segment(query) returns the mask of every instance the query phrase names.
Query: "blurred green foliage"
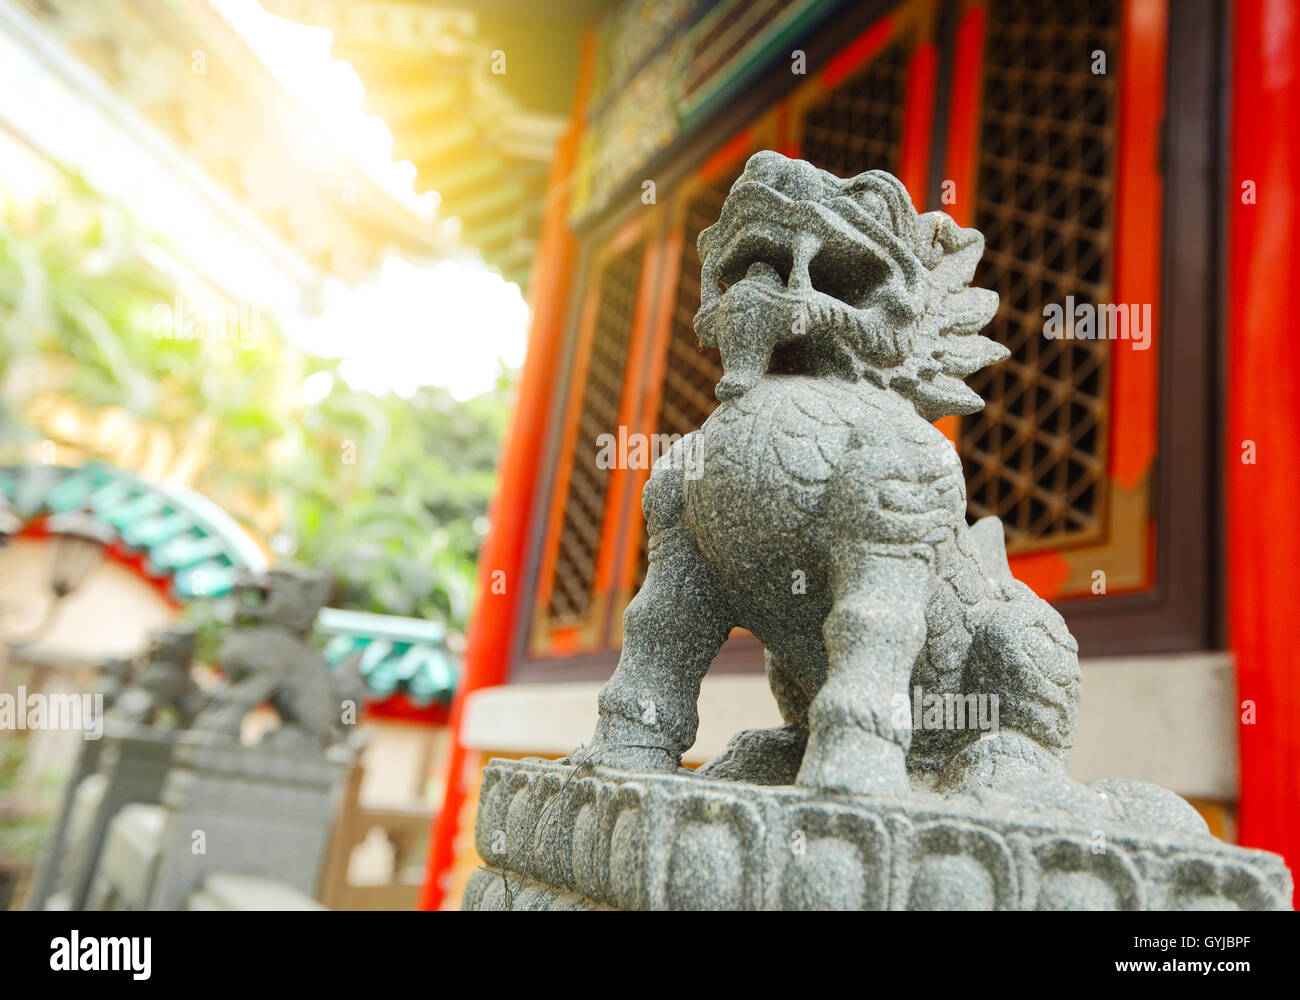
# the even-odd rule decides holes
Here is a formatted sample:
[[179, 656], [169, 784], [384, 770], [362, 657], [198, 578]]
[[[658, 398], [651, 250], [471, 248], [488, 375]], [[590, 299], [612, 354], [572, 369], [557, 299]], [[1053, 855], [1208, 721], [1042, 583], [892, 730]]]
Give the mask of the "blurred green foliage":
[[[13, 797], [27, 754], [27, 740], [7, 734], [0, 736], [0, 867], [31, 865], [37, 860], [54, 819], [48, 810], [39, 808], [23, 808], [24, 804]], [[40, 790], [48, 798], [52, 798], [58, 789], [58, 784], [65, 776], [61, 773], [46, 775]], [[7, 908], [0, 902], [0, 909]]]
[[[331, 566], [338, 576], [337, 606], [439, 620], [458, 632], [464, 629], [474, 588], [474, 569], [493, 485], [496, 455], [503, 432], [511, 379], [503, 372], [494, 392], [460, 403], [442, 389], [426, 388], [410, 399], [356, 392], [335, 372], [335, 363], [295, 348], [258, 314], [255, 338], [192, 338], [159, 335], [159, 316], [168, 317], [176, 296], [221, 301], [116, 207], [70, 176], [50, 203], [9, 205], [0, 216], [0, 425], [11, 461], [47, 432], [22, 424], [33, 395], [54, 392], [90, 407], [122, 407], [135, 417], [166, 427], [179, 446], [200, 437], [204, 459], [192, 485], [263, 535], [256, 512], [271, 509], [281, 527], [271, 546], [296, 563]], [[302, 401], [303, 380], [318, 370], [333, 373], [332, 389], [317, 404]]]

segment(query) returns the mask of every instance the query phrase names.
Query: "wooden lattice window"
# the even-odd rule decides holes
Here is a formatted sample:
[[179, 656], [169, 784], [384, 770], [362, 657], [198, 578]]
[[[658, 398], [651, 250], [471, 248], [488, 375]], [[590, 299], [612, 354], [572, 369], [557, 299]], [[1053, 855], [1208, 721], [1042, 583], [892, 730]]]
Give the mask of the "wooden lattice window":
[[859, 71], [846, 79], [805, 112], [800, 155], [811, 163], [841, 177], [850, 177], [869, 169], [882, 169], [898, 175], [900, 167], [908, 52], [903, 44], [896, 42], [887, 46]]
[[702, 188], [688, 203], [683, 218], [683, 246], [677, 279], [663, 388], [657, 423], [658, 433], [683, 435], [701, 426], [717, 405], [714, 388], [723, 373], [718, 349], [700, 347], [692, 322], [701, 302], [701, 264], [697, 247], [699, 233], [718, 220], [725, 197], [744, 166], [741, 162], [735, 169]]
[[[986, 235], [986, 252], [973, 284], [998, 290], [1002, 305], [987, 333], [1012, 351], [1011, 359], [968, 380], [988, 402], [983, 412], [963, 420], [959, 444], [967, 479], [970, 517], [998, 514], [1005, 524], [1009, 549], [1022, 552], [1094, 541], [1106, 534], [1106, 473], [1111, 341], [1045, 338], [1043, 306], [1050, 303], [1098, 304], [1111, 301], [1119, 26], [1117, 0], [1079, 0], [1059, 4], [993, 0], [988, 16], [974, 225]], [[1094, 73], [1093, 52], [1104, 52], [1113, 62], [1106, 73]]]
[[[743, 159], [732, 168], [699, 189], [687, 202], [682, 219], [683, 245], [675, 287], [665, 369], [658, 414], [654, 422], [656, 433], [667, 435], [684, 435], [700, 427], [718, 404], [713, 389], [722, 376], [720, 353], [716, 348], [703, 348], [698, 341], [692, 322], [701, 302], [701, 265], [697, 245], [700, 232], [717, 221], [727, 194], [745, 166]], [[638, 590], [643, 582], [648, 561], [646, 532], [641, 524], [635, 585]]]
[[548, 609], [552, 624], [584, 619], [591, 606], [611, 472], [597, 467], [600, 434], [617, 434], [632, 329], [645, 248], [640, 240], [608, 258], [599, 274], [598, 300], [572, 458]]
[[[851, 176], [870, 168], [899, 172], [908, 51], [901, 43], [887, 45], [863, 67], [817, 98], [803, 111], [800, 156], [840, 176]], [[676, 283], [661, 400], [655, 426], [657, 433], [683, 435], [700, 427], [718, 404], [713, 390], [722, 373], [718, 350], [699, 347], [692, 321], [700, 303], [700, 261], [696, 245], [700, 231], [717, 221], [729, 189], [745, 167], [742, 157], [728, 170], [701, 187], [688, 199], [683, 218], [683, 246]], [[646, 541], [643, 527], [640, 534], [635, 587], [642, 585], [647, 564]]]

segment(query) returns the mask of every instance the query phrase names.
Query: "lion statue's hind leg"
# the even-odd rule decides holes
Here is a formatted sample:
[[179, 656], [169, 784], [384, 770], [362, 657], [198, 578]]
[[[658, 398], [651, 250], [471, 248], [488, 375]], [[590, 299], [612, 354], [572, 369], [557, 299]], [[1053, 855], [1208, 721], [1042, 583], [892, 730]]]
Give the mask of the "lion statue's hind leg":
[[1006, 558], [1003, 527], [997, 517], [985, 517], [969, 530], [980, 568], [991, 587], [981, 624], [975, 631], [967, 657], [962, 686], [964, 692], [997, 699], [997, 727], [961, 749], [945, 769], [938, 787], [952, 794], [983, 788], [1010, 787], [1026, 777], [1063, 776], [1076, 729], [1080, 679], [1077, 645], [1059, 613], [1011, 574]]

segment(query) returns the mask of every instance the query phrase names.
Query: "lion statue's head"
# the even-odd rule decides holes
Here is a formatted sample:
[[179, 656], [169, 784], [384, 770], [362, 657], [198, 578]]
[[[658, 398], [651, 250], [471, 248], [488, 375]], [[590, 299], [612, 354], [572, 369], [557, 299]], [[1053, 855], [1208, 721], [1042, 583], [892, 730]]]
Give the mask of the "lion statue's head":
[[997, 311], [997, 293], [968, 286], [984, 248], [980, 232], [960, 227], [942, 211], [918, 215], [901, 181], [876, 169], [845, 179], [772, 151], [754, 153], [727, 196], [719, 220], [700, 234], [702, 301], [694, 322], [701, 343], [721, 349], [724, 374], [715, 391], [722, 401], [741, 395], [767, 373], [798, 373], [855, 380], [864, 378], [906, 396], [926, 420], [978, 411], [984, 401], [961, 380], [1008, 355], [1006, 348], [978, 334]]
[[270, 570], [263, 574], [245, 573], [237, 582], [233, 592], [236, 604], [235, 620], [238, 625], [268, 625], [280, 627], [290, 632], [306, 635], [312, 628], [319, 612], [329, 598], [332, 587], [332, 578], [327, 572], [284, 567]]

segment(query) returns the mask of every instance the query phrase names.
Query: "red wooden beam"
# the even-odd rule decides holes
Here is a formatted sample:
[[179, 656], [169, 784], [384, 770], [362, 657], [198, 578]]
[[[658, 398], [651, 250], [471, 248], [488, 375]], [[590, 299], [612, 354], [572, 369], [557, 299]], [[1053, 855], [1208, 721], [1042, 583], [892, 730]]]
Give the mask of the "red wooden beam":
[[918, 45], [910, 58], [905, 89], [899, 178], [907, 189], [917, 211], [924, 212], [926, 207], [931, 138], [933, 125], [937, 65], [936, 46], [928, 40]]
[[973, 226], [975, 205], [977, 140], [980, 100], [982, 86], [985, 9], [980, 5], [969, 7], [961, 17], [955, 32], [953, 64], [945, 158], [944, 181], [952, 183], [953, 202], [930, 207], [945, 211], [961, 226]]
[[894, 33], [895, 23], [894, 17], [883, 17], [851, 41], [828, 62], [821, 75], [820, 82], [824, 90], [831, 90], [866, 64], [884, 47]]
[[1158, 399], [1158, 367], [1163, 184], [1159, 161], [1160, 132], [1164, 116], [1165, 66], [1167, 11], [1166, 0], [1127, 0], [1122, 13], [1120, 51], [1121, 59], [1115, 238], [1112, 290], [1115, 302], [1138, 308], [1151, 305], [1151, 329], [1147, 349], [1137, 351], [1132, 340], [1112, 341], [1111, 415], [1108, 445], [1110, 475], [1120, 486], [1130, 490], [1144, 478], [1155, 459]]
[[1294, 871], [1300, 871], [1300, 678], [1292, 604], [1300, 555], [1300, 525], [1296, 512], [1300, 473], [1296, 444], [1300, 406], [1300, 345], [1294, 320], [1294, 295], [1300, 284], [1300, 259], [1293, 245], [1300, 226], [1300, 192], [1295, 174], [1300, 167], [1300, 19], [1291, 0], [1240, 0], [1233, 8], [1232, 127], [1228, 198], [1229, 272], [1226, 462], [1228, 611], [1229, 641], [1237, 660], [1241, 759], [1239, 842], [1280, 852]]
[[[960, 225], [971, 226], [974, 220], [980, 97], [982, 87], [985, 11], [982, 5], [968, 7], [961, 17], [955, 30], [943, 177], [939, 204], [928, 206], [932, 210], [944, 211]], [[934, 425], [956, 444], [960, 430], [960, 417], [943, 417]]]
[[465, 698], [475, 690], [505, 682], [509, 656], [520, 622], [520, 594], [523, 589], [530, 518], [546, 426], [562, 352], [563, 323], [576, 257], [576, 246], [567, 219], [584, 110], [594, 62], [594, 36], [586, 35], [570, 128], [558, 145], [548, 178], [542, 230], [533, 272], [533, 325], [515, 408], [499, 467], [499, 484], [480, 561], [479, 598], [467, 639], [464, 674], [452, 706], [444, 801], [433, 823], [425, 880], [420, 899], [421, 909], [436, 909], [441, 905], [454, 855], [455, 839], [460, 826], [466, 786], [478, 764], [461, 743], [460, 728]]

